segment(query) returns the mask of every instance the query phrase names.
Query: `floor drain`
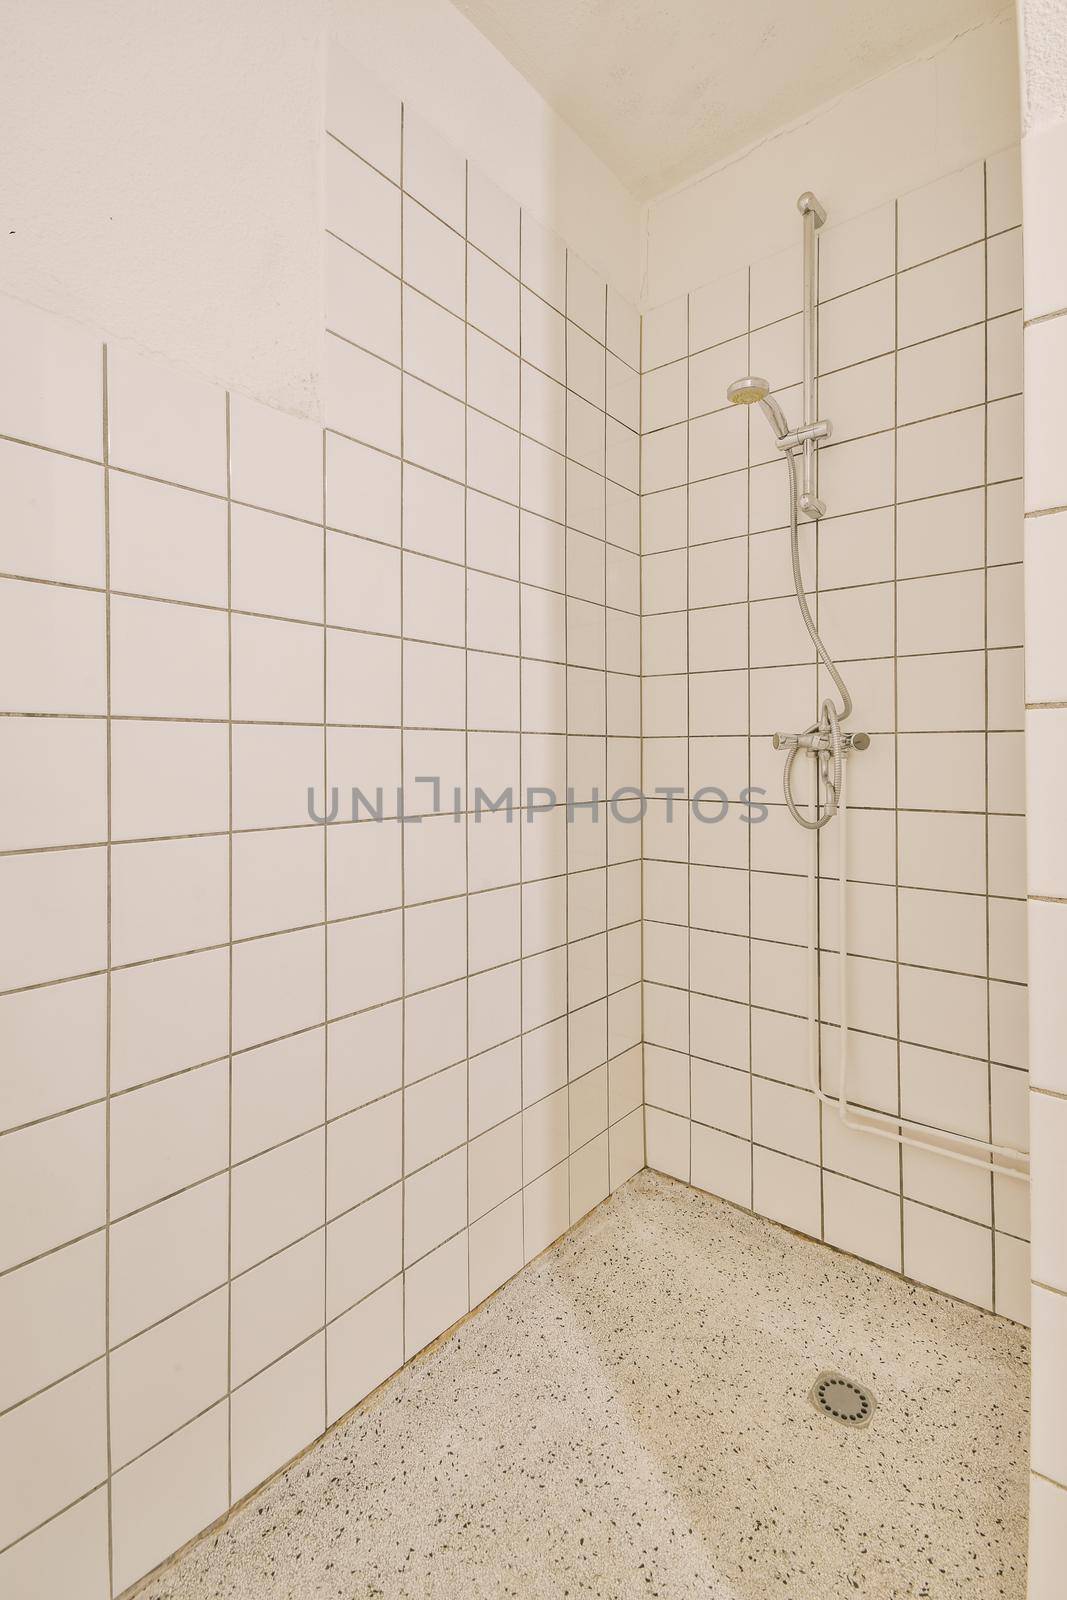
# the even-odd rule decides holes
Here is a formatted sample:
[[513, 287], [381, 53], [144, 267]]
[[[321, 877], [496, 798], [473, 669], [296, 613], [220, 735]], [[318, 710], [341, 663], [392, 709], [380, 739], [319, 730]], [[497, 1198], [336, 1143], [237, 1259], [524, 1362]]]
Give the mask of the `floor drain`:
[[823, 1372], [816, 1380], [809, 1397], [814, 1407], [836, 1420], [855, 1427], [863, 1427], [869, 1423], [878, 1403], [868, 1389], [834, 1372]]

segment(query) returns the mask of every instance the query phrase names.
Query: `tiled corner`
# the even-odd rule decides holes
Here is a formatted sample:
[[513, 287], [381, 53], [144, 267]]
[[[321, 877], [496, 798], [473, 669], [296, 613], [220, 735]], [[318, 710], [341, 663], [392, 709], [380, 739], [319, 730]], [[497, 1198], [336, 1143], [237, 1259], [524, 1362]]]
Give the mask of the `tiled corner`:
[[[0, 1534], [0, 1571], [19, 1594], [60, 1592], [75, 1564], [81, 1594], [118, 1594], [261, 1482], [644, 1165], [640, 925], [641, 828], [607, 823], [602, 800], [570, 831], [565, 804], [639, 779], [639, 316], [605, 280], [339, 51], [330, 56], [326, 143], [326, 429], [216, 387], [15, 302], [1, 305], [0, 453], [5, 485], [0, 645], [5, 767], [35, 774], [1, 799], [6, 940], [0, 1033], [0, 1188], [10, 1217], [0, 1303], [13, 1346], [0, 1411], [12, 1471]], [[313, 824], [306, 795], [382, 787], [381, 819]], [[506, 787], [543, 783], [556, 792], [547, 814], [473, 813]], [[439, 816], [424, 786], [439, 774]]]
[[[1062, 128], [1028, 137], [1021, 165], [1028, 243], [1023, 273], [1018, 152], [1009, 149], [823, 234], [819, 382], [836, 434], [821, 456], [828, 519], [805, 533], [803, 558], [820, 620], [873, 737], [850, 807], [852, 1092], [940, 1129], [1024, 1142], [1027, 1066], [1024, 919], [1029, 869], [1036, 1182], [1031, 1270], [1026, 1198], [927, 1152], [898, 1153], [821, 1115], [805, 1084], [804, 841], [784, 813], [766, 734], [809, 713], [821, 684], [790, 596], [783, 475], [753, 415], [725, 405], [727, 381], [753, 365], [798, 403], [801, 259], [795, 247], [639, 315], [609, 283], [341, 51], [331, 52], [327, 82], [325, 429], [224, 391], [18, 303], [0, 303], [0, 459], [5, 485], [0, 623], [4, 768], [48, 772], [44, 795], [15, 784], [0, 799], [7, 926], [0, 1036], [0, 1197], [14, 1224], [0, 1269], [0, 1323], [14, 1331], [1, 1405], [0, 1586], [17, 1594], [117, 1595], [263, 1481], [646, 1164], [937, 1289], [1024, 1321], [1035, 1275], [1035, 1367], [1049, 1422], [1036, 1435], [1031, 1580], [1042, 1600], [1059, 1578], [1064, 1469], [1055, 1431], [1064, 1278], [1060, 1146], [1063, 851], [1051, 804], [1065, 766], [1058, 613], [1064, 485], [1057, 430], [1065, 291], [1051, 188], [1065, 160]], [[380, 782], [387, 820], [312, 824], [305, 793]], [[562, 797], [656, 787], [642, 828], [597, 809], [568, 826]], [[509, 784], [552, 788], [558, 803], [512, 826], [474, 805]], [[823, 905], [824, 1082], [835, 1076], [834, 907]], [[1023, 822], [1022, 479], [1026, 476], [1028, 823]], [[399, 824], [396, 790], [433, 771], [456, 801], [435, 818], [419, 794]], [[714, 827], [688, 815], [688, 796], [721, 783], [727, 810]], [[745, 827], [736, 814], [747, 788], [767, 789], [767, 822]], [[1023, 308], [1027, 362], [1025, 475], [1021, 415]]]
[[[872, 746], [850, 769], [850, 1095], [937, 1128], [1025, 1145], [1026, 1045], [1021, 661], [1022, 621], [1021, 293], [1018, 152], [1015, 148], [819, 233], [818, 398], [835, 431], [819, 457], [826, 519], [801, 528], [802, 567], [828, 649], [843, 667]], [[781, 803], [781, 760], [769, 750], [769, 732], [808, 723], [823, 692], [792, 594], [785, 475], [758, 412], [727, 406], [726, 384], [748, 370], [768, 377], [788, 412], [799, 402], [802, 260], [797, 246], [645, 313], [643, 355], [643, 692], [646, 1112], [648, 1164], [918, 1280], [1026, 1321], [1027, 1219], [1008, 1178], [996, 1183], [951, 1161], [841, 1128], [830, 1111], [821, 1121], [807, 1086], [805, 841]], [[837, 1086], [835, 896], [822, 896], [823, 1088]], [[1046, 680], [1056, 682], [1054, 583], [1033, 586], [1027, 602], [1045, 636]], [[1054, 793], [1044, 769], [1060, 760], [1056, 723], [1030, 758], [1029, 792]], [[711, 783], [730, 803], [716, 826], [702, 826], [683, 798]], [[1027, 532], [1052, 580], [1058, 555], [1054, 528]], [[743, 826], [742, 794], [752, 784], [769, 810], [765, 824]], [[835, 891], [837, 825], [820, 837], [820, 869]], [[1050, 865], [1060, 854], [1050, 812], [1043, 829]], [[1054, 1072], [1050, 1032], [1042, 1056]]]

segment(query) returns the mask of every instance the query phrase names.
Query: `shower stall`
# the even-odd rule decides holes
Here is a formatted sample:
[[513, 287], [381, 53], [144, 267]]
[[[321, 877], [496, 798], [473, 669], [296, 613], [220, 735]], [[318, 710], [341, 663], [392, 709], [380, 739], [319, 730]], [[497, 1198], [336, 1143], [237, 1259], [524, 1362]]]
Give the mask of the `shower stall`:
[[[788, 468], [790, 563], [797, 603], [815, 653], [841, 699], [823, 699], [817, 720], [800, 733], [772, 734], [773, 749], [787, 751], [783, 772], [784, 801], [792, 819], [813, 834], [838, 817], [837, 908], [839, 979], [837, 1094], [829, 1095], [821, 1087], [819, 1000], [819, 865], [817, 840], [812, 838], [808, 877], [808, 1032], [811, 1093], [821, 1104], [835, 1106], [845, 1127], [917, 1149], [942, 1152], [968, 1164], [1014, 1178], [1024, 1175], [1027, 1149], [955, 1133], [936, 1138], [928, 1123], [865, 1108], [857, 1119], [852, 1113], [848, 1092], [848, 868], [845, 781], [845, 757], [870, 748], [870, 735], [841, 728], [853, 711], [853, 702], [843, 677], [828, 654], [811, 615], [801, 569], [799, 520], [802, 512], [814, 520], [827, 515], [827, 505], [815, 495], [817, 443], [832, 437], [832, 423], [815, 418], [817, 343], [816, 230], [826, 222], [826, 209], [807, 191], [796, 202], [804, 221], [803, 364], [802, 421], [792, 430], [766, 379], [750, 375], [731, 381], [725, 395], [733, 405], [760, 405]], [[794, 764], [802, 753], [813, 762], [811, 813], [800, 810], [793, 791]], [[803, 482], [798, 471], [798, 460], [802, 462]]]
[[14, 5], [3, 77], [5, 241], [0, 270], [0, 1586], [2, 1600], [302, 1600], [302, 1596], [672, 1597], [1055, 1600], [1067, 1565], [1066, 862], [1059, 802], [1067, 775], [1067, 484], [1059, 438], [1067, 331], [1067, 63], [1047, 6], [822, 0], [805, 14], [677, 0], [598, 7], [502, 0], [195, 0], [177, 18], [122, 0], [80, 12]]

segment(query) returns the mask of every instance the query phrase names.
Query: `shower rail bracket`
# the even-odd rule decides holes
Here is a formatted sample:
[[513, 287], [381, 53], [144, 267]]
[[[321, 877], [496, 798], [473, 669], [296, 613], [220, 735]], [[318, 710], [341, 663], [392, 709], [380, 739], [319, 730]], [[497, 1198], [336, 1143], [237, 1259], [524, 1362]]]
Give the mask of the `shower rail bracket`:
[[798, 211], [803, 215], [811, 214], [814, 219], [814, 227], [818, 228], [825, 224], [827, 217], [827, 210], [811, 191], [805, 191], [798, 197], [797, 204]]
[[806, 443], [830, 438], [832, 434], [832, 424], [827, 420], [818, 420], [785, 433], [775, 441], [780, 451], [802, 451]]
[[832, 424], [827, 420], [815, 420], [783, 433], [776, 440], [779, 451], [789, 454], [801, 462], [804, 482], [807, 486], [799, 493], [798, 507], [807, 516], [817, 520], [825, 515], [826, 505], [814, 492], [811, 486], [814, 479], [814, 453], [818, 442], [830, 438], [832, 434]]

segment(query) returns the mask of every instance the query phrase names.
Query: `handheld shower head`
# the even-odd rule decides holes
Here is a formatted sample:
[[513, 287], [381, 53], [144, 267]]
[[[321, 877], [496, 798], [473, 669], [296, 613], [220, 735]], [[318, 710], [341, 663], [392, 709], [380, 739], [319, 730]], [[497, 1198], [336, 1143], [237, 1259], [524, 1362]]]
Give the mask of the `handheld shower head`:
[[788, 425], [779, 405], [770, 392], [770, 385], [766, 379], [752, 375], [747, 375], [732, 382], [726, 390], [728, 400], [735, 405], [750, 405], [758, 403], [768, 419], [777, 438], [782, 439], [788, 430]]
[[747, 375], [732, 382], [727, 389], [727, 399], [734, 404], [748, 405], [765, 400], [770, 395], [770, 386], [767, 380], [753, 375]]

